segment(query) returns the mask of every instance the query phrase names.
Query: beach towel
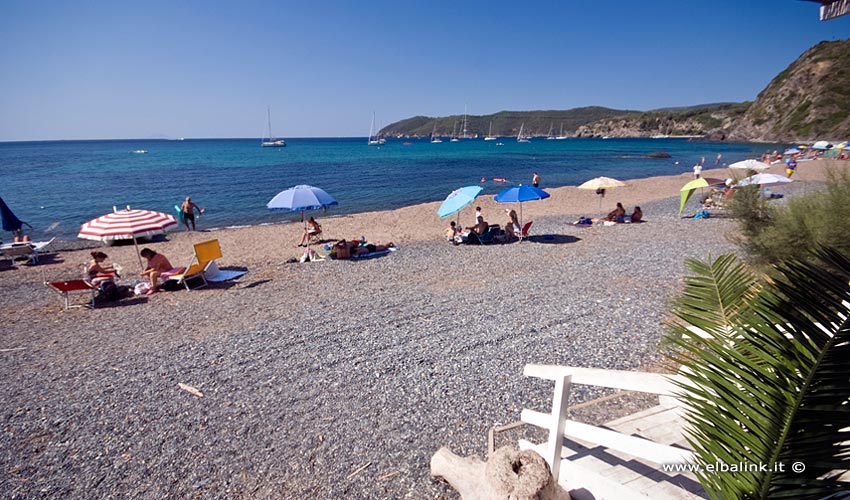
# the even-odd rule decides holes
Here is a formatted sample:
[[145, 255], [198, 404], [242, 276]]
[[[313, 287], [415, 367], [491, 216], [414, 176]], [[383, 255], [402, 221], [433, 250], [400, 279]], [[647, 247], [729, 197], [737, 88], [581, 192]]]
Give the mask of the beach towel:
[[372, 252], [364, 254], [354, 255], [351, 258], [355, 260], [363, 260], [383, 256], [399, 250], [399, 247], [390, 247], [384, 250]]

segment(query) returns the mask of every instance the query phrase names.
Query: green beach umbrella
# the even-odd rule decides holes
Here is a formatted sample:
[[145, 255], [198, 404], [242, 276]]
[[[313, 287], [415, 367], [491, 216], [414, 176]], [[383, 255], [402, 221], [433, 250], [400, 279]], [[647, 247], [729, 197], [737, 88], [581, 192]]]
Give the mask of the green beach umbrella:
[[681, 215], [685, 205], [696, 189], [707, 187], [723, 183], [723, 181], [719, 179], [709, 178], [698, 178], [689, 182], [682, 187], [680, 191], [680, 206], [679, 215]]

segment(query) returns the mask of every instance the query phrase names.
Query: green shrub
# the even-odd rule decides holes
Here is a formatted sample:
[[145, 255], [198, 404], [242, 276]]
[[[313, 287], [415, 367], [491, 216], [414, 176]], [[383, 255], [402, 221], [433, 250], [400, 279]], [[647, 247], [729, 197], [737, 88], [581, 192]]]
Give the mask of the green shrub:
[[789, 199], [786, 205], [777, 205], [759, 197], [759, 189], [752, 185], [738, 190], [730, 203], [730, 209], [739, 222], [740, 233], [730, 238], [745, 250], [751, 263], [761, 268], [794, 259], [813, 261], [812, 252], [819, 246], [829, 246], [850, 254], [850, 174], [845, 171], [840, 172], [830, 171], [825, 189]]

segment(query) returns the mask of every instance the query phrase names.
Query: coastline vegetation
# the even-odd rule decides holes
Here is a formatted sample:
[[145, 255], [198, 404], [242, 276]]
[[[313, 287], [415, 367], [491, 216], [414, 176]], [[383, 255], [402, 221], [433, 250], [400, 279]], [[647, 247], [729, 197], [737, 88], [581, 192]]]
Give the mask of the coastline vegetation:
[[746, 252], [748, 261], [757, 268], [765, 269], [794, 259], [814, 263], [817, 249], [821, 247], [830, 247], [850, 255], [850, 241], [847, 237], [850, 227], [850, 176], [846, 171], [829, 170], [827, 174], [825, 189], [788, 199], [787, 204], [777, 205], [761, 197], [758, 186], [747, 186], [738, 190], [730, 202], [730, 211], [739, 223], [740, 234], [729, 237]]

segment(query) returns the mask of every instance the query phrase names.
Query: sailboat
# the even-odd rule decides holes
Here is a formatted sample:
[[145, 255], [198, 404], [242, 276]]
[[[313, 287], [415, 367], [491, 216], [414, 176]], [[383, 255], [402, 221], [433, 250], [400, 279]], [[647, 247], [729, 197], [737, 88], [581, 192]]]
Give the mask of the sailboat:
[[528, 143], [531, 141], [527, 138], [523, 137], [524, 121], [521, 125], [521, 127], [517, 136], [517, 142], [522, 143]]
[[285, 147], [286, 143], [284, 139], [275, 139], [272, 134], [271, 127], [270, 112], [270, 108], [267, 108], [268, 122], [268, 126], [269, 138], [266, 142], [265, 138], [261, 139], [261, 147]]
[[375, 124], [375, 114], [373, 111], [373, 115], [367, 142], [368, 145], [381, 145], [387, 142], [383, 139], [380, 139], [376, 137], [373, 140], [373, 136]]
[[436, 134], [436, 129], [437, 123], [435, 119], [434, 125], [431, 136], [431, 143], [434, 144], [442, 143], [442, 141]]
[[550, 122], [550, 128], [546, 138], [546, 140], [554, 140], [555, 138], [556, 137], [552, 134], [553, 130], [553, 123]]
[[450, 140], [450, 142], [460, 142], [460, 140], [457, 135], [457, 122], [455, 122], [454, 125], [453, 130], [452, 137]]
[[559, 135], [554, 139], [559, 140], [563, 140], [567, 139], [567, 136], [564, 135], [563, 130], [563, 123], [561, 123]]
[[492, 133], [492, 121], [490, 121], [488, 135], [483, 139], [486, 141], [492, 141], [497, 139], [497, 137], [493, 136]]

